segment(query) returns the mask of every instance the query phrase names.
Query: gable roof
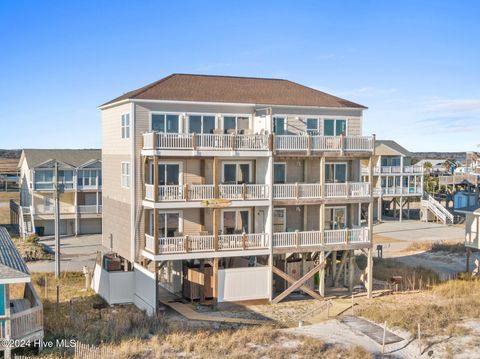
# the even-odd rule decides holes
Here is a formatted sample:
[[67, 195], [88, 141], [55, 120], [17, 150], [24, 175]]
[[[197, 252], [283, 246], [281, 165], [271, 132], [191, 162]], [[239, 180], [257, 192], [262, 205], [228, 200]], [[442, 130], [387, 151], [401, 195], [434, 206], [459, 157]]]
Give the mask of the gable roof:
[[23, 158], [31, 169], [42, 164], [46, 164], [51, 160], [56, 160], [65, 164], [76, 168], [94, 160], [101, 160], [101, 149], [25, 149], [22, 154], [21, 161]]
[[310, 106], [317, 107], [350, 108], [366, 109], [366, 107], [358, 104], [297, 83], [282, 79], [226, 76], [186, 74], [173, 74], [162, 79], [127, 93], [103, 104], [99, 108], [119, 101], [131, 99], [184, 101], [205, 102], [235, 103], [271, 105]]
[[397, 152], [401, 155], [408, 157], [412, 157], [412, 153], [396, 142], [392, 140], [376, 140], [375, 143], [376, 147], [385, 146]]
[[6, 228], [0, 226], [0, 284], [19, 282], [26, 282], [30, 281], [30, 274], [27, 266], [14, 244]]

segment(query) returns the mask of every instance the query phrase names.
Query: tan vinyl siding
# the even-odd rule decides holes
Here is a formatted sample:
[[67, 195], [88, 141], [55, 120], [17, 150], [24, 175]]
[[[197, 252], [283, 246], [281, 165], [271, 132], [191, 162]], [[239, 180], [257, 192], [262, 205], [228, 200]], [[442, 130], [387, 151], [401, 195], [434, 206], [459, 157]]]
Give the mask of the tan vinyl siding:
[[305, 164], [307, 168], [306, 174], [307, 176], [305, 182], [308, 183], [319, 183], [320, 179], [320, 160], [318, 159], [315, 159], [311, 160], [306, 160]]
[[[293, 231], [297, 230], [302, 231], [303, 229], [303, 206], [286, 206], [286, 230], [289, 231]], [[299, 210], [301, 211], [297, 211], [297, 208], [301, 209]]]
[[183, 161], [183, 171], [184, 171], [183, 175], [184, 183], [191, 184], [201, 184], [205, 182], [201, 174], [202, 172], [202, 160], [195, 159], [191, 159]]
[[319, 216], [320, 210], [320, 206], [318, 205], [310, 205], [305, 207], [307, 207], [307, 225], [305, 229], [305, 230], [310, 231], [316, 231], [320, 230], [319, 222], [320, 220]]
[[202, 228], [200, 209], [194, 208], [196, 209], [183, 209], [183, 235], [198, 235]]
[[347, 121], [347, 135], [350, 136], [361, 136], [362, 134], [361, 123], [361, 119], [359, 118], [348, 118]]
[[286, 179], [287, 183], [293, 183], [298, 182], [300, 183], [304, 181], [304, 165], [303, 160], [297, 159], [289, 159], [285, 161], [277, 161], [280, 162], [286, 162]]
[[131, 254], [130, 227], [131, 229], [130, 212], [130, 205], [127, 203], [104, 197], [103, 200], [102, 243], [103, 247], [110, 248], [110, 234], [112, 235], [113, 243], [113, 250], [123, 257], [129, 259]]
[[121, 135], [121, 116], [126, 113], [130, 113], [131, 105], [129, 104], [124, 104], [107, 109], [102, 111], [102, 155], [121, 154], [131, 154], [131, 140], [133, 136], [132, 125], [132, 114], [130, 114], [130, 139], [123, 139]]

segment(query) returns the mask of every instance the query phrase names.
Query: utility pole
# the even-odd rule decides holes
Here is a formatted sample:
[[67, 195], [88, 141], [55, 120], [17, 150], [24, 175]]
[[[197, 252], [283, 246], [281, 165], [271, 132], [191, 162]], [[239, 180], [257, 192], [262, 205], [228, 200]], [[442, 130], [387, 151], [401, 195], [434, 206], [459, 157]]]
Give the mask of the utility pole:
[[54, 197], [55, 203], [54, 207], [55, 211], [54, 215], [55, 227], [55, 277], [57, 280], [60, 276], [60, 235], [59, 231], [60, 227], [60, 205], [59, 194], [61, 190], [58, 179], [58, 163], [55, 159], [54, 188]]

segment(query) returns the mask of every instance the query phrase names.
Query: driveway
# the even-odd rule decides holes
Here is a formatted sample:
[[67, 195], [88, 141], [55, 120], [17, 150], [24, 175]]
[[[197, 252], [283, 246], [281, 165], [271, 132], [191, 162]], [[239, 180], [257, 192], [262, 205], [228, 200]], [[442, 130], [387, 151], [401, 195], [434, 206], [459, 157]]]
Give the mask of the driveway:
[[[63, 236], [60, 238], [61, 248], [61, 271], [82, 271], [83, 267], [87, 266], [91, 269], [93, 268], [97, 251], [101, 250], [101, 234], [96, 234], [92, 235], [82, 235], [77, 237], [73, 236]], [[29, 269], [33, 272], [54, 272], [54, 261], [49, 261], [29, 262], [28, 265]], [[47, 250], [53, 253], [55, 252], [55, 246], [54, 237], [46, 236], [41, 238], [39, 242], [45, 245]]]
[[[421, 244], [427, 242], [434, 242], [445, 241], [451, 243], [463, 243], [464, 239], [464, 226], [447, 226], [435, 223], [428, 223], [412, 220], [406, 220], [401, 222], [397, 221], [388, 221], [374, 226], [374, 249], [378, 243], [383, 245], [383, 258], [395, 258], [410, 266], [421, 266], [429, 268], [439, 273], [442, 279], [446, 279], [458, 272], [465, 270], [466, 259], [464, 253], [455, 253], [436, 251], [430, 251], [422, 248]], [[473, 268], [473, 264], [476, 257], [480, 259], [480, 252], [475, 252], [472, 256], [470, 263], [470, 272]]]

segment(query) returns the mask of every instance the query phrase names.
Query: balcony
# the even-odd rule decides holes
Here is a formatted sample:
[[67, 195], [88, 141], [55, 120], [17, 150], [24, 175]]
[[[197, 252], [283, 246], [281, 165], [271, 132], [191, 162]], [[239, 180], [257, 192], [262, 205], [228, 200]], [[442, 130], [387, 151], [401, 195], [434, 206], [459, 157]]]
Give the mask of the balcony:
[[373, 152], [374, 146], [374, 138], [370, 136], [321, 136], [299, 135], [274, 135], [274, 149], [276, 153], [300, 152], [309, 154], [316, 152]]
[[202, 134], [166, 133], [151, 132], [143, 134], [143, 150], [182, 150], [205, 151], [223, 151], [268, 150], [268, 135], [260, 134]]
[[[30, 283], [25, 286], [24, 299], [15, 299], [11, 300], [11, 313], [9, 317], [0, 317], [1, 321], [3, 321], [3, 325], [0, 325], [0, 339], [6, 339], [6, 333], [5, 333], [7, 321], [10, 321], [10, 339], [16, 340], [23, 339], [28, 339], [43, 338], [43, 307], [37, 295], [31, 287]], [[4, 349], [0, 344], [0, 350]]]
[[[423, 174], [424, 170], [423, 166], [403, 166], [403, 170], [401, 166], [375, 166], [373, 170], [374, 175], [389, 174], [396, 175], [400, 175], [404, 174], [406, 175], [419, 174]], [[362, 168], [362, 175], [368, 175], [368, 168]]]
[[273, 199], [278, 200], [320, 199], [349, 198], [364, 198], [370, 196], [370, 184], [363, 182], [347, 182], [345, 183], [326, 183], [324, 186], [324, 192], [322, 195], [322, 186], [319, 184], [308, 183], [280, 184], [273, 184]]
[[[158, 186], [158, 198], [155, 199], [154, 185], [149, 184], [145, 184], [145, 199], [151, 201], [199, 201], [215, 199], [215, 185], [211, 184], [207, 185], [197, 185], [193, 184], [179, 185], [166, 185]], [[218, 198], [229, 200], [265, 200], [269, 198], [268, 186], [265, 184], [220, 184], [218, 187]]]
[[[187, 253], [210, 252], [235, 251], [241, 250], [268, 249], [269, 247], [268, 235], [265, 233], [244, 234], [226, 234], [218, 236], [218, 243], [216, 247], [214, 235], [190, 235], [174, 237], [163, 237], [159, 239], [157, 254], [178, 254]], [[155, 238], [151, 235], [145, 233], [145, 250], [151, 253], [155, 253]]]
[[324, 247], [340, 245], [357, 244], [369, 244], [369, 231], [367, 227], [361, 227], [363, 228], [331, 230], [325, 230], [322, 235], [322, 231], [306, 231], [284, 232], [273, 233], [273, 249], [288, 248], [292, 248], [313, 247], [320, 246]]
[[374, 188], [373, 193], [373, 195], [377, 197], [381, 195], [386, 196], [419, 196], [423, 194], [423, 190], [420, 185], [417, 187], [400, 187]]
[[102, 205], [78, 205], [77, 208], [77, 213], [86, 214], [101, 214], [102, 212]]

